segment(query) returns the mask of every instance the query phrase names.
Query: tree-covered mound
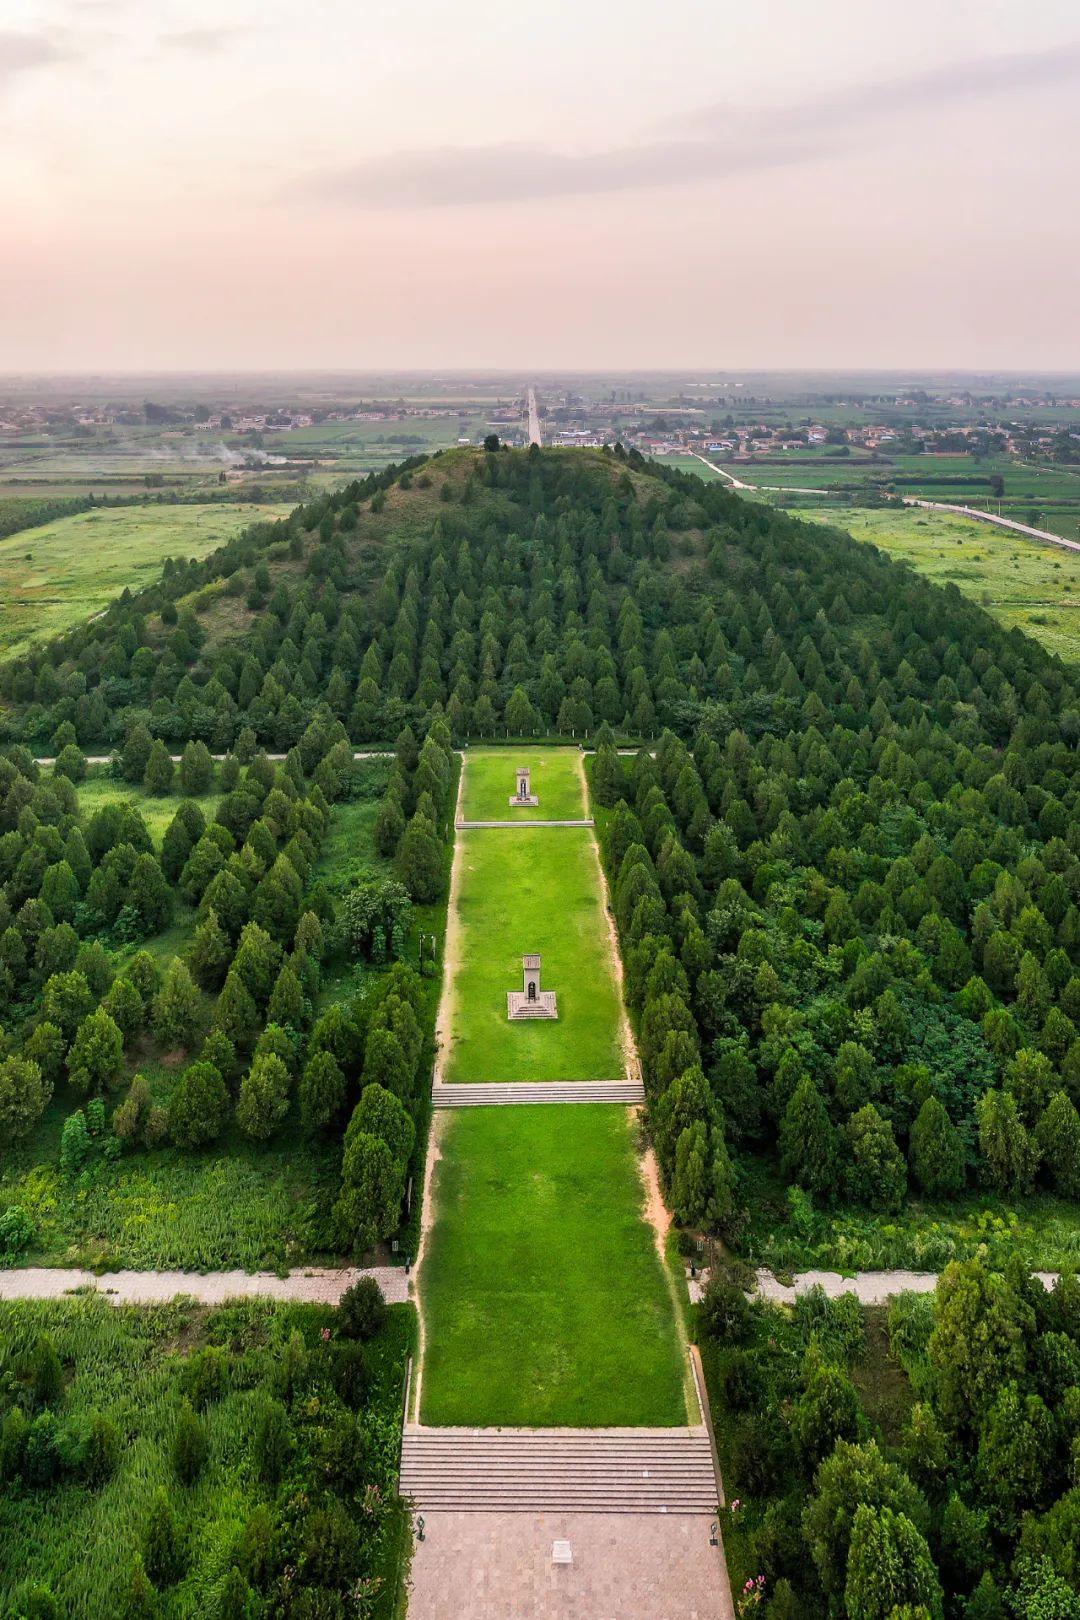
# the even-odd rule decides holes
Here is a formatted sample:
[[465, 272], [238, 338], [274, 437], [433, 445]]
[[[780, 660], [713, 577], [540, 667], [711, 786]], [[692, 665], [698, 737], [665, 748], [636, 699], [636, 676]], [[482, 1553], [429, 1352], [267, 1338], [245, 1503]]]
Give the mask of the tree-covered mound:
[[[5, 725], [12, 741], [123, 748], [133, 735], [226, 750], [240, 737], [283, 750], [336, 721], [358, 746], [431, 730], [460, 744], [474, 737], [563, 733], [595, 741], [594, 789], [627, 968], [662, 1171], [681, 1220], [739, 1231], [739, 1158], [762, 1152], [819, 1206], [842, 1199], [894, 1211], [910, 1190], [948, 1199], [979, 1178], [1010, 1197], [1042, 1181], [1068, 1198], [1080, 1187], [1080, 908], [1080, 836], [1074, 814], [1080, 705], [1076, 673], [1016, 632], [1006, 633], [955, 589], [934, 587], [866, 545], [620, 453], [455, 450], [368, 478], [243, 535], [200, 564], [167, 566], [158, 585], [0, 673]], [[404, 817], [391, 796], [375, 835], [393, 849]], [[615, 754], [615, 739], [644, 745], [635, 760]]]

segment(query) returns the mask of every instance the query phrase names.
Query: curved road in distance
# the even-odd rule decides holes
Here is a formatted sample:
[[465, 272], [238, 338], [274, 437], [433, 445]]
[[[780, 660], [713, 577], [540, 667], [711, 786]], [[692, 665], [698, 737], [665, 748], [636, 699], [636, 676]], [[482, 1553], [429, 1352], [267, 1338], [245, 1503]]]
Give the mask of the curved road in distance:
[[[1080, 551], [1080, 543], [1055, 534], [980, 510], [959, 504], [938, 502], [916, 497], [901, 497], [902, 505], [945, 512], [964, 516], [999, 527], [1026, 537], [1075, 551]], [[835, 500], [837, 492], [819, 488], [750, 484], [739, 479], [725, 469], [695, 451], [695, 457], [728, 482], [730, 487], [739, 490], [786, 494], [801, 494]]]

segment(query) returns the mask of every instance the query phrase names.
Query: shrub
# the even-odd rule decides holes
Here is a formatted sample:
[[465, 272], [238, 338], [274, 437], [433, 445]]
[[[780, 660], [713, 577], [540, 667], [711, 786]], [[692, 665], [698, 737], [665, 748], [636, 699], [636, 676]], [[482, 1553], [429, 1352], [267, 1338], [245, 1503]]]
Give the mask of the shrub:
[[120, 1453], [120, 1437], [115, 1424], [107, 1417], [99, 1412], [94, 1412], [91, 1416], [86, 1434], [81, 1463], [81, 1471], [87, 1483], [93, 1486], [100, 1486], [115, 1472]]
[[752, 1324], [752, 1308], [742, 1289], [713, 1276], [706, 1286], [698, 1307], [698, 1321], [705, 1333], [718, 1343], [731, 1346], [744, 1344], [750, 1335]]
[[268, 1398], [261, 1404], [256, 1421], [252, 1445], [253, 1462], [257, 1476], [263, 1484], [272, 1485], [279, 1483], [287, 1468], [292, 1454], [293, 1445], [287, 1412], [281, 1402]]
[[340, 1332], [349, 1339], [369, 1340], [379, 1332], [386, 1320], [387, 1308], [383, 1294], [376, 1280], [371, 1277], [362, 1277], [342, 1294], [338, 1307]]
[[136, 1141], [143, 1140], [146, 1125], [151, 1106], [151, 1096], [148, 1082], [143, 1075], [137, 1074], [133, 1079], [126, 1097], [113, 1113], [112, 1123], [114, 1132], [121, 1141]]
[[63, 1126], [59, 1159], [61, 1171], [67, 1176], [74, 1176], [83, 1167], [89, 1152], [90, 1140], [85, 1117], [81, 1110], [68, 1117]]
[[24, 1582], [19, 1585], [12, 1594], [6, 1614], [6, 1620], [61, 1620], [61, 1610], [50, 1589], [45, 1585], [34, 1582]]
[[9, 1206], [0, 1216], [0, 1258], [11, 1258], [23, 1252], [29, 1245], [34, 1234], [34, 1227], [30, 1215], [20, 1206]]
[[147, 1575], [156, 1585], [169, 1585], [178, 1580], [183, 1572], [184, 1558], [181, 1540], [174, 1509], [165, 1488], [159, 1486], [152, 1503], [143, 1541], [143, 1561]]
[[226, 1391], [228, 1384], [228, 1359], [224, 1351], [218, 1346], [207, 1346], [189, 1357], [182, 1369], [180, 1377], [180, 1389], [196, 1410], [202, 1410], [213, 1401], [220, 1399]]
[[208, 1439], [205, 1424], [196, 1414], [190, 1401], [186, 1398], [182, 1401], [171, 1451], [172, 1465], [179, 1482], [189, 1486], [197, 1479], [205, 1463], [208, 1451]]

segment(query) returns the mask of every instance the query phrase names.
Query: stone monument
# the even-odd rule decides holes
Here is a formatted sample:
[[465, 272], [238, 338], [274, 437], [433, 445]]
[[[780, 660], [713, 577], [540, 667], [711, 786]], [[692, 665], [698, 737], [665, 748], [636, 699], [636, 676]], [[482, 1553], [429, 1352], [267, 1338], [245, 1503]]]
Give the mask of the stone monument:
[[536, 807], [539, 803], [538, 797], [531, 792], [530, 771], [529, 767], [517, 767], [516, 774], [517, 791], [515, 796], [511, 796], [508, 802], [511, 807]]
[[542, 990], [540, 980], [541, 958], [539, 954], [527, 954], [522, 957], [523, 969], [523, 990], [507, 992], [507, 1016], [512, 1020], [517, 1020], [558, 1017], [556, 992]]

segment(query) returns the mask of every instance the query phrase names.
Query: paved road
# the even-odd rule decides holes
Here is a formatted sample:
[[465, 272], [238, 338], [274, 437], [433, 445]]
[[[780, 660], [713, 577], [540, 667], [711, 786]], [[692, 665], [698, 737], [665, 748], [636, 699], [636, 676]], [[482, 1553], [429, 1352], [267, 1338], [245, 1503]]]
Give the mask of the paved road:
[[538, 410], [534, 386], [529, 385], [528, 392], [529, 440], [530, 444], [542, 445], [542, 440]]
[[[374, 758], [394, 758], [393, 750], [367, 750], [354, 752], [354, 761]], [[86, 755], [87, 765], [108, 765], [113, 761], [114, 755]], [[52, 767], [55, 763], [55, 757], [38, 757], [36, 761], [39, 767]], [[266, 756], [270, 761], [283, 762], [288, 756], [284, 753], [270, 753]], [[215, 761], [223, 761], [227, 756], [221, 752], [210, 756]], [[182, 758], [181, 754], [171, 754], [170, 757], [174, 763], [179, 763]]]
[[[901, 497], [903, 505], [960, 515], [1046, 543], [1074, 551], [1080, 551], [1080, 542], [1071, 541], [1061, 536], [981, 510], [958, 504], [932, 501], [916, 497]], [[696, 458], [728, 481], [729, 487], [739, 490], [784, 494], [797, 494], [837, 500], [836, 490], [793, 486], [775, 486], [748, 483], [737, 478], [722, 467], [696, 452]]]
[[[756, 1296], [780, 1304], [792, 1304], [798, 1296], [820, 1286], [830, 1299], [846, 1294], [855, 1294], [863, 1306], [879, 1306], [904, 1292], [931, 1293], [937, 1287], [938, 1273], [899, 1269], [890, 1271], [866, 1271], [847, 1276], [831, 1271], [812, 1270], [795, 1275], [790, 1284], [780, 1283], [771, 1271], [761, 1267], [756, 1273]], [[686, 1278], [691, 1302], [698, 1302], [708, 1280], [707, 1268], [694, 1279]], [[1057, 1279], [1057, 1272], [1034, 1272], [1034, 1276], [1049, 1290]]]
[[96, 1292], [113, 1304], [161, 1304], [183, 1295], [213, 1306], [238, 1297], [260, 1297], [306, 1303], [336, 1304], [344, 1291], [363, 1276], [375, 1277], [389, 1303], [405, 1303], [409, 1296], [409, 1282], [402, 1267], [351, 1268], [312, 1268], [290, 1272], [284, 1278], [268, 1272], [250, 1273], [242, 1271], [199, 1273], [179, 1271], [117, 1271], [99, 1275], [88, 1270], [39, 1267], [25, 1267], [0, 1271], [0, 1300], [63, 1298], [76, 1290]]

